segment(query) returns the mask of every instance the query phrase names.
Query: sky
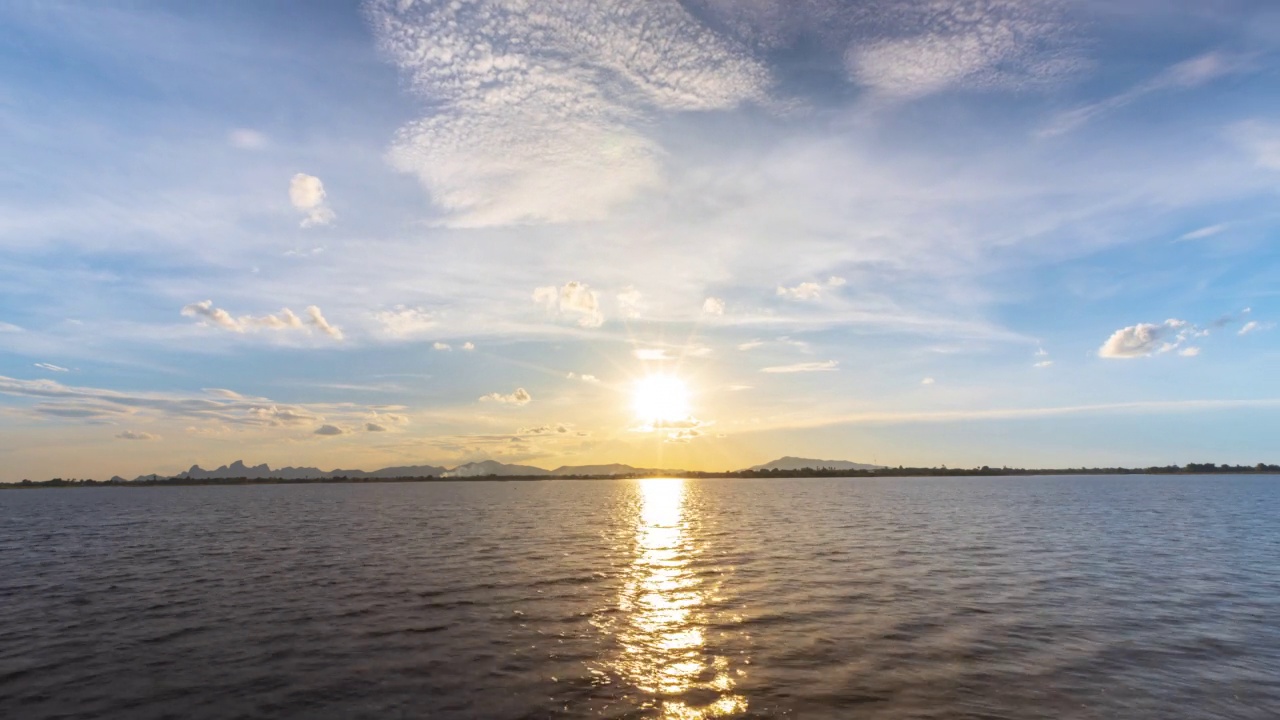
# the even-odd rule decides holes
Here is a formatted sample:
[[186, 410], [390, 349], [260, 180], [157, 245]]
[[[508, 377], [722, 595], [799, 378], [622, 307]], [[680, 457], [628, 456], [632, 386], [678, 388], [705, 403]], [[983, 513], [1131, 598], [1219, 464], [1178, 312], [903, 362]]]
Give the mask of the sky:
[[[1280, 244], [1280, 8], [1268, 1], [1096, 0], [380, 0], [372, 2], [91, 3], [15, 0], [0, 7], [0, 481], [161, 473], [231, 463], [357, 468], [495, 460], [548, 467], [619, 462], [645, 467], [733, 470], [786, 455], [913, 466], [1076, 466], [1280, 462]], [[655, 375], [688, 391], [678, 412], [641, 417]]]

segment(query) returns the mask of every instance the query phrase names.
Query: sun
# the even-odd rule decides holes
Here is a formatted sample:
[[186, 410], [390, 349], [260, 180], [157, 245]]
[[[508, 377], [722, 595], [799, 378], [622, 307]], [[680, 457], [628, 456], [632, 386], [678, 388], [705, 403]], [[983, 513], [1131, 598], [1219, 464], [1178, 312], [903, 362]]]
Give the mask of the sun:
[[683, 381], [676, 377], [664, 374], [655, 374], [642, 378], [635, 383], [633, 405], [636, 416], [644, 422], [651, 425], [682, 420], [689, 416], [689, 395], [687, 387]]

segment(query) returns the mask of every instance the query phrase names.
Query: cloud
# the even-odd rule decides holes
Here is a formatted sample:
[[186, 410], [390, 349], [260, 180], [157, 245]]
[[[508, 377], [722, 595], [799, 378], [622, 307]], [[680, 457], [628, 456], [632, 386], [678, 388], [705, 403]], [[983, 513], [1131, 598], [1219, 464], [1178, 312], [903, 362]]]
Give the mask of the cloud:
[[807, 362], [781, 366], [775, 366], [762, 368], [760, 372], [780, 374], [832, 371], [838, 370], [838, 361], [830, 360], [818, 362]]
[[496, 392], [483, 396], [478, 399], [482, 402], [494, 402], [518, 406], [523, 406], [529, 404], [532, 400], [531, 394], [523, 388], [517, 388], [513, 393], [505, 395]]
[[1045, 360], [1034, 363], [1033, 367], [1040, 369], [1044, 369], [1050, 367], [1054, 365], [1054, 361], [1050, 360]]
[[632, 351], [635, 358], [644, 361], [669, 361], [677, 359], [665, 349], [657, 348], [637, 348]]
[[337, 327], [332, 325], [326, 320], [318, 306], [312, 305], [306, 308], [310, 324], [314, 326], [322, 332], [336, 340], [340, 341], [344, 339], [342, 331]]
[[553, 436], [560, 435], [567, 436], [572, 434], [572, 425], [565, 423], [557, 423], [533, 427], [520, 428], [517, 432], [518, 435], [527, 436]]
[[1201, 228], [1184, 234], [1177, 239], [1180, 241], [1187, 241], [1204, 239], [1218, 235], [1228, 228], [1228, 224], [1218, 224]]
[[1242, 326], [1237, 334], [1242, 336], [1271, 329], [1274, 327], [1274, 323], [1265, 323], [1257, 321], [1249, 321]]
[[643, 298], [642, 294], [637, 290], [633, 288], [628, 288], [622, 292], [617, 294], [616, 298], [621, 312], [624, 317], [634, 319], [641, 317], [641, 313], [644, 307]]
[[1240, 147], [1253, 156], [1256, 164], [1260, 167], [1272, 170], [1280, 170], [1280, 125], [1251, 120], [1236, 124], [1230, 130], [1230, 135]]
[[1189, 346], [1178, 351], [1178, 355], [1185, 357], [1194, 357], [1199, 355], [1201, 351], [1199, 347]]
[[319, 427], [313, 431], [313, 434], [324, 436], [336, 436], [346, 434], [343, 429], [333, 425], [326, 424]]
[[437, 341], [438, 342], [434, 342], [432, 346], [434, 350], [439, 351], [452, 351], [452, 346], [446, 343]]
[[120, 433], [115, 436], [118, 439], [127, 440], [144, 441], [159, 440], [159, 437], [150, 433], [127, 430]]
[[34, 363], [34, 367], [40, 368], [48, 371], [62, 373], [69, 372], [70, 369], [47, 363]]
[[475, 344], [467, 340], [460, 348], [464, 351], [474, 351], [476, 348]]
[[755, 339], [738, 344], [736, 348], [740, 351], [749, 351], [764, 346], [766, 342], [760, 339]]
[[847, 281], [845, 278], [837, 276], [832, 276], [828, 278], [828, 279], [826, 284], [830, 287], [842, 287], [846, 285]]
[[16, 325], [4, 322], [0, 322], [0, 333], [19, 333], [24, 332], [24, 329]]
[[[317, 404], [293, 405], [278, 403], [266, 398], [247, 397], [226, 389], [211, 389], [197, 393], [124, 392], [88, 387], [68, 386], [52, 380], [22, 380], [0, 376], [0, 394], [37, 401], [29, 410], [37, 416], [121, 422], [129, 418], [143, 418], [154, 421], [177, 422], [204, 422], [224, 427], [241, 428], [286, 428], [323, 421], [324, 417], [347, 419], [370, 415], [370, 410], [347, 403], [332, 405]], [[399, 406], [375, 406], [379, 410], [394, 413]], [[399, 416], [385, 413], [385, 419]]]
[[723, 299], [716, 297], [707, 297], [702, 306], [702, 312], [707, 315], [721, 316], [725, 314], [726, 304]]
[[931, 377], [926, 377], [921, 380], [921, 385], [931, 385], [935, 384], [935, 379]]
[[374, 317], [382, 324], [384, 333], [393, 337], [407, 337], [422, 334], [431, 330], [437, 325], [438, 319], [434, 313], [420, 307], [410, 307], [403, 305], [397, 305], [391, 309], [375, 313]]
[[568, 372], [566, 378], [572, 380], [580, 380], [583, 382], [591, 384], [597, 384], [601, 382], [596, 376], [589, 374], [580, 374], [573, 372]]
[[1219, 52], [1210, 52], [1172, 65], [1154, 77], [1123, 92], [1098, 102], [1082, 106], [1059, 115], [1038, 133], [1042, 138], [1065, 134], [1100, 116], [1126, 106], [1148, 95], [1168, 90], [1183, 90], [1198, 87], [1220, 77], [1239, 71], [1248, 65], [1240, 59], [1231, 57]]
[[368, 432], [386, 432], [387, 428], [384, 426], [376, 423], [370, 422], [365, 423], [365, 430]]
[[570, 281], [558, 289], [553, 286], [537, 287], [532, 294], [534, 301], [545, 306], [550, 313], [579, 315], [577, 323], [580, 327], [592, 328], [601, 326], [604, 321], [597, 295], [587, 285], [574, 281]]
[[668, 433], [664, 441], [668, 443], [688, 443], [705, 434], [697, 429], [681, 429]]
[[309, 227], [317, 225], [328, 225], [337, 217], [326, 201], [326, 194], [323, 184], [319, 178], [302, 173], [297, 173], [291, 179], [289, 189], [289, 197], [294, 208], [305, 213], [305, 217], [301, 222], [301, 227]]
[[855, 38], [845, 55], [845, 69], [852, 80], [884, 97], [910, 99], [957, 87], [984, 89], [1016, 88], [1056, 81], [1079, 67], [1063, 40], [1065, 33], [1058, 4], [1052, 0], [965, 0], [957, 2], [927, 2], [886, 4], [875, 8], [881, 28], [891, 28], [896, 37]]
[[804, 301], [816, 300], [820, 297], [822, 290], [822, 286], [813, 282], [803, 282], [796, 286], [789, 288], [781, 286], [777, 287], [776, 294], [781, 297], [791, 300]]
[[1176, 349], [1189, 338], [1197, 335], [1199, 331], [1184, 320], [1171, 319], [1159, 324], [1144, 323], [1118, 330], [1099, 348], [1098, 355], [1103, 358], [1114, 359], [1132, 359], [1170, 351]]
[[661, 150], [642, 130], [654, 118], [673, 112], [724, 110], [762, 96], [769, 76], [762, 66], [733, 44], [703, 26], [676, 0], [652, 0], [638, 3], [592, 0], [568, 0], [524, 5], [488, 0], [465, 2], [375, 0], [366, 7], [378, 42], [419, 93], [431, 100], [431, 114], [399, 130], [388, 156], [395, 168], [416, 174], [437, 205], [452, 214], [455, 224], [484, 225], [593, 220], [662, 181]]
[[306, 308], [308, 319], [304, 321], [289, 309], [284, 307], [279, 313], [262, 316], [245, 316], [235, 317], [225, 310], [214, 306], [210, 299], [184, 306], [181, 311], [182, 316], [201, 318], [208, 324], [233, 332], [240, 333], [261, 329], [276, 330], [305, 329], [308, 325], [339, 341], [343, 339], [343, 334], [339, 328], [328, 323], [318, 307], [313, 305]]
[[240, 128], [231, 131], [228, 135], [228, 144], [235, 148], [249, 150], [257, 150], [265, 148], [269, 143], [267, 137], [262, 133], [255, 130], [244, 128]]

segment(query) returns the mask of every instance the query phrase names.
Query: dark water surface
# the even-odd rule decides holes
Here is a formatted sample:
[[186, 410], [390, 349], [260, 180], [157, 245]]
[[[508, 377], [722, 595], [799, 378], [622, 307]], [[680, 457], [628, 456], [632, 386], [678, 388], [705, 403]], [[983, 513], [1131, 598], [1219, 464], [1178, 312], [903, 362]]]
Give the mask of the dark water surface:
[[44, 490], [0, 492], [0, 718], [534, 718], [638, 717], [1266, 719], [1280, 718], [1280, 477], [1203, 477], [576, 481]]

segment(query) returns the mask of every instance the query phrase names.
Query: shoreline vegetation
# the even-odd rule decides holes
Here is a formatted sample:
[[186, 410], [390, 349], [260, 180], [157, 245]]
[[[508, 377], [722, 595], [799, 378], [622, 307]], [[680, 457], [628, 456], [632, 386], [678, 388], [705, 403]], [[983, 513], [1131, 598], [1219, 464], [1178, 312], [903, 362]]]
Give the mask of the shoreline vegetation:
[[58, 488], [75, 487], [124, 487], [324, 484], [505, 481], [583, 480], [610, 480], [661, 477], [694, 479], [806, 478], [867, 478], [1108, 475], [1249, 475], [1280, 474], [1280, 465], [1260, 463], [1253, 465], [1219, 465], [1212, 463], [1190, 463], [1183, 466], [1155, 466], [1144, 468], [1084, 468], [1034, 469], [983, 466], [975, 468], [949, 468], [945, 466], [930, 468], [905, 467], [866, 469], [838, 469], [816, 468], [725, 471], [721, 472], [687, 471], [661, 473], [638, 473], [559, 475], [507, 475], [497, 474], [443, 477], [434, 475], [393, 477], [356, 477], [338, 476], [312, 479], [298, 478], [257, 478], [241, 477], [203, 478], [144, 476], [134, 480], [113, 479], [105, 481], [90, 479], [58, 478], [42, 481], [23, 480], [19, 482], [0, 483], [0, 489]]

